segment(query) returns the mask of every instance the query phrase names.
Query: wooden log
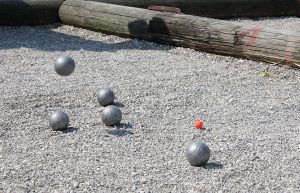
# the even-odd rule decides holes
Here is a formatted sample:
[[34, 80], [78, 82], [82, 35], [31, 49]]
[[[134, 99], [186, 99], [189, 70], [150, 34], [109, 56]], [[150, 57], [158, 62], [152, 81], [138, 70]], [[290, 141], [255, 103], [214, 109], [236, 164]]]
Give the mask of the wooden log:
[[200, 16], [214, 18], [221, 18], [244, 17], [251, 17], [278, 16], [300, 16], [300, 1], [296, 0], [91, 0], [93, 1], [128, 6], [142, 8], [148, 8], [149, 5], [155, 5], [175, 7], [180, 8], [183, 13], [187, 14]]
[[192, 48], [207, 52], [244, 58], [298, 67], [300, 66], [300, 32], [288, 31], [273, 29], [262, 26], [246, 26], [233, 22], [181, 14], [165, 13], [143, 9], [89, 1], [73, 0], [66, 0], [62, 5], [59, 11], [59, 15], [63, 23], [103, 32], [122, 36], [131, 37], [168, 44]]
[[64, 0], [0, 0], [0, 25], [31, 25], [48, 24], [53, 23], [59, 21], [58, 12], [60, 6]]

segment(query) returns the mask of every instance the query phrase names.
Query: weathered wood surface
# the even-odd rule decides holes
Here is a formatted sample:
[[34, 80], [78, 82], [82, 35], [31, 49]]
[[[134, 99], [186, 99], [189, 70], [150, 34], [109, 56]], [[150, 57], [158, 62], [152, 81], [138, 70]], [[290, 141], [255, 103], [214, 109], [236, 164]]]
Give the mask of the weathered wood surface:
[[63, 23], [103, 32], [122, 36], [131, 37], [168, 44], [192, 48], [203, 51], [219, 54], [245, 58], [279, 64], [283, 64], [295, 67], [300, 67], [300, 32], [287, 31], [268, 28], [261, 26], [244, 26], [237, 23], [182, 14], [166, 13], [137, 8], [88, 1], [74, 0], [66, 0], [62, 5], [59, 12], [60, 17]]
[[59, 21], [58, 12], [60, 6], [64, 0], [0, 0], [0, 25], [29, 25], [48, 24], [53, 23]]
[[143, 8], [146, 8], [150, 5], [155, 5], [168, 6], [180, 8], [183, 13], [187, 14], [200, 16], [214, 18], [220, 18], [243, 17], [252, 17], [275, 16], [300, 16], [300, 1], [296, 0], [91, 0], [93, 1], [128, 6]]

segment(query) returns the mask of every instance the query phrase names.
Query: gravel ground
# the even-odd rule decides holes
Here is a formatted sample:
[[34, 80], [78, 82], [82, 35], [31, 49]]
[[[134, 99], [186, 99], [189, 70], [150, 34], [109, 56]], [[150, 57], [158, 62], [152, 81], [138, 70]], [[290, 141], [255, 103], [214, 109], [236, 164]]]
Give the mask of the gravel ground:
[[[299, 70], [241, 59], [214, 55], [183, 48], [178, 48], [147, 42], [120, 38], [60, 24], [47, 26], [33, 27], [0, 27], [0, 175], [0, 192], [162, 192], [300, 192], [300, 186], [300, 74]], [[95, 94], [96, 90], [105, 87], [111, 87], [116, 94], [118, 103], [123, 113], [122, 123], [117, 127], [107, 127], [102, 124], [100, 114], [103, 109], [97, 102]], [[193, 140], [201, 140], [208, 144], [212, 152], [209, 162], [205, 167], [191, 167], [185, 157], [185, 149]], [[299, 29], [300, 18], [280, 18], [255, 21], [244, 19], [236, 21], [285, 29]], [[54, 110], [63, 110], [69, 115], [71, 128], [64, 132], [56, 132], [49, 129], [48, 118]], [[67, 77], [61, 77], [55, 73], [53, 65], [56, 58], [63, 55], [68, 55], [74, 58], [77, 64], [75, 72]], [[193, 124], [197, 118], [203, 119], [207, 129], [203, 131], [195, 130]]]

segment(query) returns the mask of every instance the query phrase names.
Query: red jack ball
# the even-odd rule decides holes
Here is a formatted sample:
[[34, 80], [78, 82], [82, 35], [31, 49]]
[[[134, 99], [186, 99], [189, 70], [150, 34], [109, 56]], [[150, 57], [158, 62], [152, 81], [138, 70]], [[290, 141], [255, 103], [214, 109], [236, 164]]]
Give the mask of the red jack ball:
[[198, 119], [195, 123], [195, 128], [200, 129], [204, 128], [203, 127], [203, 121], [199, 120]]

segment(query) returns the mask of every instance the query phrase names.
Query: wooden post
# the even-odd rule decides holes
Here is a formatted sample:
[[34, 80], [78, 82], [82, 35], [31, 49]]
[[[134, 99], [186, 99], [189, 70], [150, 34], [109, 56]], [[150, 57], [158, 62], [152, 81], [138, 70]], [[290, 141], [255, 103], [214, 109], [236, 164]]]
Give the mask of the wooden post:
[[66, 0], [62, 5], [59, 12], [61, 20], [66, 24], [72, 25], [116, 35], [131, 37], [168, 44], [192, 48], [207, 52], [269, 62], [277, 64], [283, 64], [295, 67], [300, 67], [300, 32], [287, 31], [268, 28], [261, 26], [246, 26], [232, 22], [181, 14], [165, 13], [143, 9], [89, 1], [73, 0]]
[[300, 16], [300, 1], [296, 0], [91, 0], [93, 1], [128, 6], [143, 8], [146, 8], [150, 5], [156, 5], [165, 6], [176, 7], [181, 9], [182, 13], [187, 14], [200, 16], [214, 18], [221, 18], [244, 17], [283, 16]]
[[0, 25], [29, 25], [48, 24], [53, 23], [59, 21], [58, 12], [60, 6], [64, 0], [0, 0]]

